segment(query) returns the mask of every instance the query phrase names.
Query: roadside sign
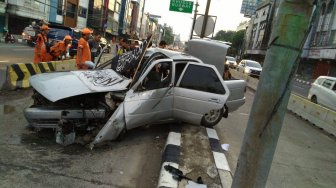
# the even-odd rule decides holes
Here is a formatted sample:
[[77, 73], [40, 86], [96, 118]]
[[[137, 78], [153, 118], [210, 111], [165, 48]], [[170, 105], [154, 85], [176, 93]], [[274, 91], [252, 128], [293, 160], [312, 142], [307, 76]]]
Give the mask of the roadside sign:
[[177, 0], [171, 0], [170, 3], [170, 5], [169, 10], [172, 11], [187, 13], [192, 13], [193, 7], [194, 2], [193, 1]]

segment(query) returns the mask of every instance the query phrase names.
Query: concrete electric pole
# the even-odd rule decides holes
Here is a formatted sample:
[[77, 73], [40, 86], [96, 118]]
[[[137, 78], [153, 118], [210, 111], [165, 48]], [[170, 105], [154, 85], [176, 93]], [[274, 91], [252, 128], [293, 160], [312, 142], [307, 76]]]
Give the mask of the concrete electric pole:
[[238, 160], [237, 167], [232, 184], [232, 188], [261, 188], [265, 187], [283, 122], [284, 117], [289, 98], [292, 85], [291, 82], [296, 70], [302, 48], [309, 31], [309, 23], [313, 7], [314, 0], [281, 0], [277, 11], [276, 12], [269, 47], [266, 56], [262, 72], [251, 110], [247, 127]]

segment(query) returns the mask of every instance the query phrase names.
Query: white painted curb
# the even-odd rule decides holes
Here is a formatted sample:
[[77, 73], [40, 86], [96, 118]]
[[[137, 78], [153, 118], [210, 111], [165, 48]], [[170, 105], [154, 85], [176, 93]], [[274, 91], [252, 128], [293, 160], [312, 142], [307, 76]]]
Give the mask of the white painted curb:
[[177, 188], [178, 184], [178, 181], [174, 179], [173, 178], [172, 174], [164, 169], [164, 166], [169, 165], [174, 167], [178, 169], [179, 168], [179, 164], [178, 163], [180, 155], [181, 137], [181, 133], [179, 132], [170, 131], [167, 140], [165, 147], [163, 156], [162, 161], [160, 173], [158, 185], [157, 187], [160, 188]]
[[233, 180], [229, 165], [226, 157], [220, 143], [219, 138], [215, 129], [210, 128], [206, 128], [206, 130], [209, 140], [214, 159], [219, 175], [222, 187], [225, 188], [231, 188], [232, 182]]

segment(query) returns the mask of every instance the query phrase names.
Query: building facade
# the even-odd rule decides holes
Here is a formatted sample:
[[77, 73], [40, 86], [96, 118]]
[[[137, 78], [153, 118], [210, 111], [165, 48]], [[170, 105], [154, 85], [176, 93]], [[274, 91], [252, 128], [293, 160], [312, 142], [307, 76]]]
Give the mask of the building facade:
[[6, 4], [6, 8], [5, 27], [7, 27], [10, 32], [14, 34], [21, 35], [22, 32], [24, 28], [32, 23], [32, 21], [49, 20], [50, 8], [50, 0], [43, 0], [39, 1], [31, 0], [7, 0]]
[[6, 1], [8, 0], [0, 0], [0, 36], [1, 38], [4, 32], [4, 28], [6, 27], [6, 22], [5, 24], [6, 18], [6, 6], [7, 2]]
[[[297, 72], [297, 76], [309, 81], [311, 81], [322, 75], [332, 76], [336, 77], [336, 9], [335, 0], [321, 0], [318, 9], [315, 8], [318, 13], [317, 19], [313, 21], [311, 30], [306, 40], [301, 56], [301, 58]], [[255, 15], [252, 16], [245, 35], [245, 41], [244, 58], [256, 60], [263, 63], [266, 53], [271, 34], [273, 15], [277, 8], [278, 4], [274, 5], [274, 1], [269, 0], [267, 1], [263, 1], [259, 3], [256, 9]]]
[[245, 44], [244, 57], [247, 58], [255, 60], [263, 64], [264, 59], [266, 54], [268, 41], [269, 40], [271, 25], [272, 27], [272, 20], [271, 16], [273, 6], [273, 2], [271, 1], [264, 1], [259, 4], [256, 10], [254, 15], [252, 15], [251, 19], [247, 28], [246, 34], [245, 37], [246, 37]]
[[126, 34], [136, 38], [144, 39], [150, 29], [148, 28], [153, 24], [148, 17], [148, 14], [144, 14], [144, 9], [146, 0], [37, 0], [0, 0], [0, 35], [3, 35], [4, 29], [8, 30], [14, 34], [20, 35], [25, 27], [32, 24], [33, 20], [38, 24], [42, 19], [50, 23], [60, 24], [74, 28], [82, 29], [86, 27], [103, 32], [108, 38], [114, 35]]
[[301, 60], [297, 74], [308, 80], [312, 80], [317, 78], [319, 76], [324, 75], [336, 77], [336, 9], [335, 0], [322, 0], [320, 8], [318, 17], [313, 24], [312, 30], [308, 37], [304, 47], [303, 52], [301, 56]]

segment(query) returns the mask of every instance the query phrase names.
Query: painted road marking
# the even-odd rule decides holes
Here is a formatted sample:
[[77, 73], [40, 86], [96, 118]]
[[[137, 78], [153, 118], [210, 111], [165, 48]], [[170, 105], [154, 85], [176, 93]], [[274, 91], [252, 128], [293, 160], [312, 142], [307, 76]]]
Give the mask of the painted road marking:
[[240, 115], [248, 116], [250, 114], [244, 113], [240, 113]]
[[0, 61], [0, 63], [8, 63], [10, 61], [8, 60], [4, 60]]

